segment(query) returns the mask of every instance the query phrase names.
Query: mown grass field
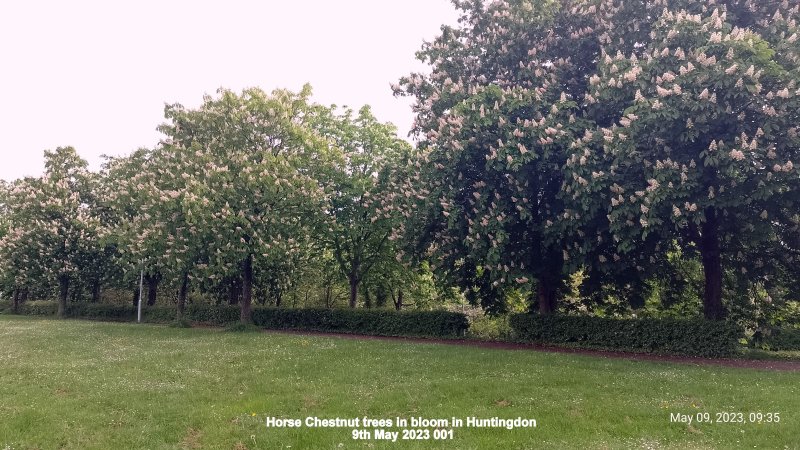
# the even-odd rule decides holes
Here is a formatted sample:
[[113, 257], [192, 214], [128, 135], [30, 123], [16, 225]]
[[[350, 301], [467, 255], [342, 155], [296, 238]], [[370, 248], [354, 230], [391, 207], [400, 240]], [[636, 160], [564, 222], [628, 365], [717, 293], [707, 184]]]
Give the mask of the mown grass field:
[[[585, 356], [388, 341], [262, 333], [229, 333], [208, 329], [177, 329], [159, 326], [0, 316], [0, 449], [96, 449], [415, 448], [479, 449], [488, 448], [800, 448], [800, 373], [605, 359]], [[350, 428], [300, 429], [266, 428], [266, 416], [335, 418], [368, 417], [379, 418], [524, 417], [537, 419], [536, 429], [454, 428], [452, 441], [353, 441]], [[744, 413], [746, 423], [670, 423], [670, 413]], [[780, 423], [747, 423], [749, 412], [779, 413]]]

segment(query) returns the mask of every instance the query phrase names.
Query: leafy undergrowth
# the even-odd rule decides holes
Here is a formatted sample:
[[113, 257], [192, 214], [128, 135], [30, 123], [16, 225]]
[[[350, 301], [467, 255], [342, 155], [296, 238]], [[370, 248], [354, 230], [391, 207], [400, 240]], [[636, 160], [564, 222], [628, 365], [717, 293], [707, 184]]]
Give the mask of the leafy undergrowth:
[[[514, 330], [510, 327], [508, 316], [491, 316], [482, 314], [470, 319], [470, 325], [466, 338], [468, 339], [486, 342], [518, 342], [514, 337]], [[800, 351], [772, 351], [748, 348], [742, 345], [741, 352], [728, 357], [755, 360], [800, 361]], [[546, 344], [552, 347], [570, 349], [602, 350], [611, 351], [620, 351], [620, 349], [600, 346], [591, 347], [584, 344], [562, 342], [557, 344]]]
[[473, 339], [489, 341], [502, 341], [511, 340], [513, 331], [510, 326], [507, 315], [500, 316], [480, 315], [470, 320], [470, 325], [467, 332], [467, 337]]
[[[797, 373], [594, 358], [580, 355], [514, 351], [410, 342], [349, 339], [269, 333], [221, 333], [214, 330], [169, 328], [164, 326], [56, 320], [2, 316], [0, 320], [0, 448], [130, 449], [205, 448], [211, 449], [300, 448], [695, 448], [796, 448], [800, 434], [800, 387]], [[499, 428], [454, 428], [452, 441], [353, 441], [350, 428], [267, 428], [264, 423], [267, 416], [303, 419], [307, 417], [437, 418], [466, 417], [536, 418], [538, 427], [510, 430]], [[671, 423], [670, 414], [727, 413], [743, 413], [746, 423]], [[780, 413], [780, 423], [748, 423], [750, 413]]]

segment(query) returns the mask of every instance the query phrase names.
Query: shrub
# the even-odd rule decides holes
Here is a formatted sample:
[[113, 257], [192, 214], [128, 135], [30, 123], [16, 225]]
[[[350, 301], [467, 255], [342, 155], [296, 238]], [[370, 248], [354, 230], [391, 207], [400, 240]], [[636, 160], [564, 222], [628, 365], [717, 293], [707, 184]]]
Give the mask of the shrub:
[[[409, 311], [350, 309], [290, 309], [255, 307], [253, 311], [254, 324], [260, 328], [302, 330], [391, 336], [454, 337], [463, 336], [470, 325], [463, 314], [445, 311]], [[189, 305], [185, 310], [183, 321], [222, 326], [237, 322], [240, 316], [240, 308], [234, 305]], [[67, 317], [106, 320], [136, 320], [137, 312], [135, 307], [128, 305], [123, 306], [99, 304], [69, 304], [67, 310]], [[143, 307], [143, 320], [154, 323], [173, 323], [176, 318], [176, 307]], [[57, 311], [57, 302], [25, 302], [20, 309], [20, 314], [37, 315], [55, 315]]]
[[349, 309], [301, 309], [255, 308], [253, 312], [254, 323], [261, 327], [271, 329], [288, 329], [390, 336], [445, 337], [454, 337], [463, 336], [469, 325], [466, 317], [462, 314], [445, 311], [409, 311]]
[[789, 351], [800, 350], [800, 329], [794, 328], [771, 328], [769, 334], [762, 337], [761, 344], [764, 348], [773, 351]]
[[[240, 310], [239, 306], [233, 305], [221, 305], [217, 306], [211, 305], [198, 305], [194, 304], [188, 306], [185, 311], [185, 318], [190, 321], [222, 326], [238, 321], [240, 317]], [[175, 309], [173, 307], [173, 317], [175, 313]]]
[[100, 304], [68, 304], [66, 311], [66, 316], [71, 317], [99, 320], [122, 321], [136, 320], [137, 310], [134, 306], [123, 306]]
[[558, 344], [564, 344], [580, 347], [654, 353], [665, 353], [709, 357], [729, 356], [737, 353], [739, 346], [738, 341], [743, 331], [733, 323], [719, 321], [666, 319], [618, 319], [583, 316], [543, 316], [532, 314], [511, 315], [510, 324], [517, 340], [528, 342]]
[[176, 307], [158, 306], [153, 306], [149, 307], [143, 307], [142, 316], [143, 314], [143, 321], [154, 323], [170, 323], [176, 320], [176, 316], [177, 312]]
[[54, 301], [28, 301], [19, 305], [18, 314], [27, 315], [50, 315], [55, 316], [58, 311], [58, 304]]
[[[239, 319], [239, 308], [235, 306], [221, 305], [223, 306], [205, 305], [187, 305], [182, 320], [189, 322], [195, 322], [213, 325], [222, 326]], [[175, 306], [153, 306], [151, 307], [143, 308], [143, 320], [153, 323], [170, 323], [175, 321], [177, 316], [177, 310]]]
[[494, 341], [503, 340], [510, 340], [512, 335], [512, 330], [509, 324], [509, 315], [496, 316], [484, 315], [470, 320], [469, 331], [468, 335], [473, 338], [484, 340], [490, 340]]

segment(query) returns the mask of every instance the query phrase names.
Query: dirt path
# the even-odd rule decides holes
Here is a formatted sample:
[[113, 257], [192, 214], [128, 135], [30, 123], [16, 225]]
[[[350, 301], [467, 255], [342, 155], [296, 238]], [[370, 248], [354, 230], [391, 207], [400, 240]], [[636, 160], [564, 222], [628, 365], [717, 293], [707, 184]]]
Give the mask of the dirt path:
[[297, 335], [305, 335], [363, 340], [376, 340], [453, 345], [494, 349], [539, 351], [543, 352], [575, 354], [601, 358], [620, 359], [702, 365], [706, 365], [778, 371], [800, 371], [800, 361], [766, 360], [737, 359], [725, 358], [709, 358], [647, 354], [627, 352], [567, 348], [545, 345], [454, 339], [437, 339], [359, 335], [343, 333], [279, 330], [263, 330], [267, 333]]

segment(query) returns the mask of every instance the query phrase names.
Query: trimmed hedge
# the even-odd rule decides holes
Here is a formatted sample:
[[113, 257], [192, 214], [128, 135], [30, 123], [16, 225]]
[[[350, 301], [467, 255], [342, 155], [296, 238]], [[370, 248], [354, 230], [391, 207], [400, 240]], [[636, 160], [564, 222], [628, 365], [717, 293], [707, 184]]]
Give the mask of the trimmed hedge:
[[[124, 321], [136, 319], [136, 308], [129, 306], [123, 306], [96, 304], [67, 304], [66, 313], [68, 317], [72, 317], [88, 319], [111, 320], [117, 320]], [[20, 303], [18, 307], [18, 314], [23, 315], [48, 316], [53, 316], [57, 315], [58, 309], [58, 303], [54, 301], [34, 301]], [[12, 313], [12, 306], [10, 302], [7, 305], [0, 303], [0, 311], [10, 314]]]
[[463, 336], [470, 325], [463, 314], [446, 311], [415, 311], [373, 310], [323, 309], [296, 309], [258, 308], [253, 311], [253, 322], [258, 326], [270, 329], [291, 329], [315, 331], [350, 333], [391, 336], [448, 337]]
[[122, 321], [129, 321], [136, 320], [137, 311], [136, 308], [129, 306], [105, 305], [99, 304], [82, 304], [76, 305], [68, 304], [66, 312], [68, 317], [74, 317], [97, 320]]
[[772, 328], [769, 335], [763, 336], [762, 341], [762, 345], [765, 345], [770, 351], [791, 351], [800, 350], [800, 329], [784, 328]]
[[[189, 305], [185, 311], [185, 319], [194, 322], [198, 322], [215, 325], [222, 326], [239, 321], [240, 317], [240, 307], [235, 305], [221, 305], [217, 306], [211, 305]], [[174, 319], [176, 309], [172, 308], [172, 319]], [[254, 311], [259, 308], [253, 307]]]
[[[24, 302], [18, 305], [18, 314], [25, 315], [42, 315], [40, 316], [56, 315], [58, 310], [58, 306], [57, 302], [39, 301], [35, 301], [31, 302]], [[7, 312], [11, 313], [11, 307], [9, 307]]]
[[[301, 330], [391, 336], [442, 337], [456, 337], [463, 336], [469, 325], [464, 314], [445, 311], [399, 311], [390, 310], [300, 309], [253, 307], [253, 321], [256, 326], [269, 329]], [[136, 307], [95, 304], [69, 304], [66, 311], [68, 317], [99, 320], [126, 321], [136, 320]], [[188, 305], [183, 319], [193, 322], [222, 326], [238, 321], [240, 317], [240, 307], [229, 305]], [[143, 320], [152, 323], [171, 323], [176, 319], [175, 307], [156, 306], [143, 308]], [[27, 302], [20, 305], [19, 315], [57, 315], [57, 302]]]
[[511, 316], [510, 323], [516, 339], [525, 342], [556, 344], [565, 344], [580, 347], [651, 353], [665, 353], [709, 357], [731, 356], [737, 353], [742, 330], [736, 325], [728, 322], [720, 321], [665, 319], [619, 319], [582, 316], [563, 316], [559, 315], [545, 316], [533, 314], [517, 314]]

